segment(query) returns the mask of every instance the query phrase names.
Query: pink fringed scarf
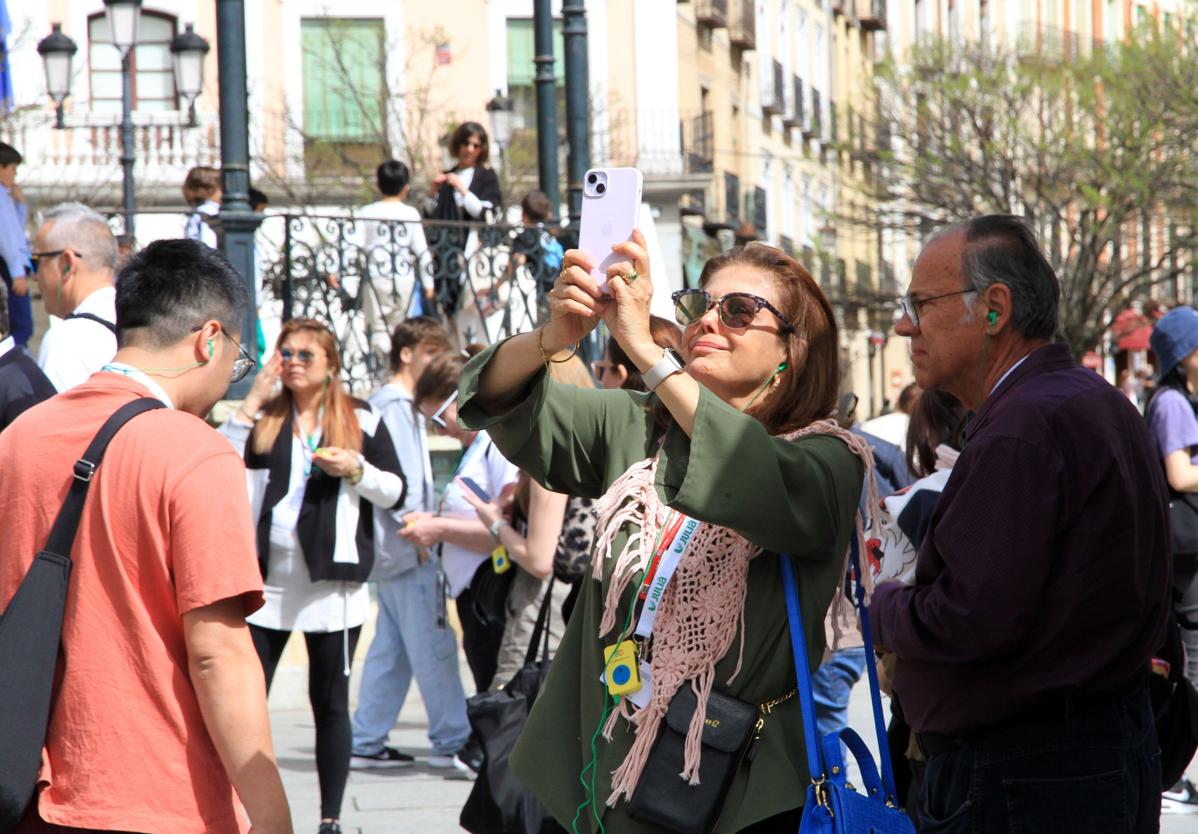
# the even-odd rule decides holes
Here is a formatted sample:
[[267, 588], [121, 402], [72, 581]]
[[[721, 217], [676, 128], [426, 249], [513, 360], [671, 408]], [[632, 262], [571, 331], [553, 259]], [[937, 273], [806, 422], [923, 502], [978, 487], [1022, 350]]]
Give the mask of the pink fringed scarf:
[[[744, 645], [743, 623], [749, 561], [761, 550], [731, 529], [702, 522], [663, 597], [654, 625], [650, 661], [652, 695], [646, 708], [634, 710], [625, 697], [604, 726], [604, 737], [610, 741], [617, 717], [622, 716], [636, 727], [635, 739], [623, 763], [613, 772], [612, 790], [606, 804], [613, 807], [621, 796], [631, 797], [672, 697], [688, 681], [699, 701], [685, 743], [684, 768], [680, 776], [693, 785], [698, 784], [703, 720], [718, 660], [726, 655], [737, 632], [741, 633], [737, 665], [725, 684], [730, 684], [740, 671]], [[649, 564], [657, 536], [671, 511], [660, 502], [654, 486], [658, 455], [636, 463], [611, 486], [595, 507], [598, 524], [593, 572], [600, 581], [617, 534], [626, 525], [637, 526], [617, 558], [606, 594], [599, 632], [600, 639], [614, 631], [619, 603], [632, 582]], [[866, 468], [867, 500], [872, 523], [878, 504], [872, 449], [865, 440], [825, 419], [783, 437], [788, 440], [818, 434], [838, 436], [862, 460]], [[854, 527], [864, 554], [863, 520], [858, 512]], [[873, 591], [871, 578], [867, 570], [862, 578], [867, 596]], [[838, 583], [834, 606], [843, 601], [843, 583]]]

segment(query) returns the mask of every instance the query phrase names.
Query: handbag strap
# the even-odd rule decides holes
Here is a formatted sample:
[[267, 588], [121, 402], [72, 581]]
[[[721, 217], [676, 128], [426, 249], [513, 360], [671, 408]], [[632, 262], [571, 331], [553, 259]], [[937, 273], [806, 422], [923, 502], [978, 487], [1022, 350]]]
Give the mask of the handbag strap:
[[107, 419], [83, 454], [74, 464], [73, 475], [66, 498], [56, 517], [45, 546], [44, 550], [69, 559], [91, 481], [110, 442], [121, 427], [134, 417], [149, 410], [166, 407], [156, 398], [139, 398], [123, 406]]
[[[826, 777], [826, 769], [821, 752], [817, 728], [807, 648], [796, 579], [789, 554], [779, 554], [787, 609], [787, 616], [798, 684], [809, 773], [813, 781], [823, 781]], [[864, 603], [864, 591], [859, 579], [856, 583], [856, 603], [860, 614], [874, 722], [878, 738], [882, 783], [888, 802], [895, 803], [896, 792], [883, 714], [868, 615], [868, 607]], [[855, 578], [860, 576], [857, 535], [851, 535], [850, 562]]]
[[551, 575], [538, 615], [525, 657], [524, 664], [526, 666], [535, 662], [538, 644], [542, 643], [542, 662], [547, 665], [549, 658], [549, 644], [550, 630], [548, 624], [552, 606], [552, 595], [556, 578]]
[[810, 672], [808, 664], [808, 655], [794, 570], [789, 554], [780, 554], [780, 562], [786, 599], [787, 616], [797, 679], [797, 687], [801, 708], [805, 747], [810, 777], [815, 782], [824, 782], [825, 774], [821, 759], [814, 710], [814, 702]]
[[853, 535], [850, 548], [850, 562], [855, 582], [855, 599], [860, 616], [871, 702], [879, 753], [882, 782], [888, 802], [897, 803], [897, 795], [887, 732], [882, 708], [872, 633], [869, 616], [869, 607], [865, 602], [865, 592], [860, 565], [858, 536]]

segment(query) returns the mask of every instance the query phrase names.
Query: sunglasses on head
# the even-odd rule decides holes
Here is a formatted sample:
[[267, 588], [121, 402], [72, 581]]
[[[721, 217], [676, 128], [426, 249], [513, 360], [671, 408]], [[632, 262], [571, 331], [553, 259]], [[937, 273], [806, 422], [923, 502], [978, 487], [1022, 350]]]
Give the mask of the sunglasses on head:
[[767, 309], [777, 317], [782, 324], [781, 333], [789, 333], [795, 330], [794, 325], [768, 301], [754, 294], [739, 292], [730, 293], [715, 299], [706, 290], [694, 288], [675, 291], [671, 297], [675, 306], [675, 317], [680, 324], [687, 326], [699, 321], [713, 306], [717, 306], [721, 322], [727, 327], [734, 329], [744, 329], [749, 327], [761, 309]]
[[438, 408], [428, 419], [441, 429], [449, 428], [443, 416], [448, 409], [456, 400], [459, 393], [455, 390]]
[[312, 351], [307, 349], [293, 350], [289, 348], [284, 348], [279, 351], [280, 358], [284, 362], [295, 361], [303, 365], [309, 364], [316, 358], [316, 354]]

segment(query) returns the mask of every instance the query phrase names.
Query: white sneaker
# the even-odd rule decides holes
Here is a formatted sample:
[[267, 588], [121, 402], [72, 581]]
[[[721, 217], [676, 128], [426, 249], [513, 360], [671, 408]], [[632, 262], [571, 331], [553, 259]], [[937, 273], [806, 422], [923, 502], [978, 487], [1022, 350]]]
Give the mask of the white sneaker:
[[1162, 815], [1198, 814], [1198, 791], [1188, 779], [1184, 778], [1169, 789], [1162, 792], [1161, 811]]
[[428, 767], [436, 769], [446, 769], [453, 768], [455, 756], [451, 754], [446, 755], [433, 755], [428, 757], [425, 761]]

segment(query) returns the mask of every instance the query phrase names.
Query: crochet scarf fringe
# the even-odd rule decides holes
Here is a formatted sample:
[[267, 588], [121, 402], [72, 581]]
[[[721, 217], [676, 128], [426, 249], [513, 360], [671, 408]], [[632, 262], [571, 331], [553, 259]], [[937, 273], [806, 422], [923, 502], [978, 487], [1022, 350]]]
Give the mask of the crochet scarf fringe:
[[[613, 807], [621, 797], [632, 796], [671, 700], [684, 683], [690, 683], [698, 705], [689, 725], [684, 748], [684, 767], [680, 776], [693, 785], [698, 785], [703, 721], [714, 681], [716, 663], [728, 653], [734, 635], [740, 635], [737, 663], [726, 685], [738, 676], [744, 656], [744, 609], [749, 561], [762, 551], [734, 530], [702, 522], [661, 600], [655, 622], [650, 659], [652, 693], [647, 707], [633, 710], [628, 699], [623, 697], [602, 730], [609, 742], [619, 716], [635, 726], [635, 739], [622, 764], [612, 773], [612, 790], [606, 803]], [[597, 530], [592, 576], [600, 581], [619, 531], [629, 525], [636, 528], [617, 557], [606, 595], [599, 631], [601, 639], [615, 631], [618, 607], [633, 580], [648, 567], [657, 538], [671, 511], [659, 499], [655, 485], [658, 459], [656, 455], [631, 465], [596, 504]], [[822, 420], [782, 437], [788, 440], [819, 434], [838, 436], [865, 464], [867, 504], [871, 526], [875, 525], [879, 505], [872, 450], [864, 439], [840, 427], [832, 420]], [[858, 511], [854, 523], [861, 553], [865, 553], [864, 523]], [[859, 577], [868, 599], [873, 587], [869, 570]], [[840, 582], [831, 605], [835, 607], [848, 602]], [[834, 616], [834, 649], [843, 636]]]

